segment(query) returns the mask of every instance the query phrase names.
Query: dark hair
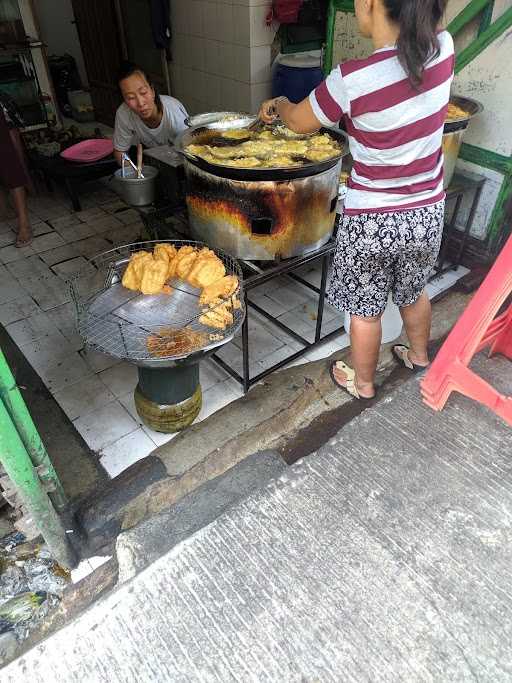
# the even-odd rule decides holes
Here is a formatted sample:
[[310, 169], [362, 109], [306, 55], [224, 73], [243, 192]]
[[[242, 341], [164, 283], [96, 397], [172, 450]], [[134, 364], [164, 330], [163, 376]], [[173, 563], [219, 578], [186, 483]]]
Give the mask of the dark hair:
[[407, 73], [412, 84], [416, 88], [421, 85], [426, 64], [431, 60], [439, 56], [440, 48], [437, 32], [439, 24], [444, 14], [448, 0], [382, 0], [388, 14], [389, 18], [399, 26], [400, 31], [397, 43], [399, 61]]
[[120, 66], [117, 76], [117, 82], [120, 87], [121, 81], [135, 74], [139, 74], [143, 76], [149, 85], [155, 92], [155, 101], [158, 111], [162, 113], [163, 107], [159, 93], [151, 78], [143, 68], [132, 62], [127, 61], [123, 61]]

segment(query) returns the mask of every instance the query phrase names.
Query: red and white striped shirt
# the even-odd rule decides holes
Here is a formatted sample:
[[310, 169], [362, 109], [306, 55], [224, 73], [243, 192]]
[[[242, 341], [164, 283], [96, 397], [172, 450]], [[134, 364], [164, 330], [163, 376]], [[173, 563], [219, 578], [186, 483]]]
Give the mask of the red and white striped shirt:
[[325, 126], [332, 126], [343, 119], [350, 143], [350, 149], [354, 162], [345, 202], [345, 213], [351, 215], [368, 212], [398, 211], [428, 206], [444, 199], [442, 138], [454, 68], [454, 47], [452, 37], [446, 30], [439, 34], [440, 55], [429, 63], [424, 73], [423, 82], [418, 89], [414, 89], [398, 59], [396, 48], [379, 49], [366, 59], [348, 61], [334, 68], [328, 77], [310, 95], [310, 102], [317, 119]]

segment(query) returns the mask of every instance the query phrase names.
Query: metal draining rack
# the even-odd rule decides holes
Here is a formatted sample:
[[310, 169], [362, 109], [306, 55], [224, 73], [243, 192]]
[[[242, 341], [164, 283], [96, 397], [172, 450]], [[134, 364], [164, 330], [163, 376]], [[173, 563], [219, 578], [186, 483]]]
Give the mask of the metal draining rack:
[[[224, 264], [227, 273], [238, 276], [239, 286], [233, 295], [241, 301], [241, 307], [233, 310], [233, 323], [221, 330], [202, 324], [199, 320], [204, 307], [199, 305], [200, 290], [181, 280], [175, 279], [168, 281], [173, 291], [169, 294], [144, 295], [122, 287], [121, 278], [133, 252], [142, 250], [151, 251], [157, 243], [167, 243], [179, 247], [189, 245], [199, 249], [208, 245], [190, 240], [154, 240], [124, 245], [103, 253], [91, 259], [85, 268], [78, 272], [70, 281], [71, 295], [76, 307], [79, 333], [89, 347], [115, 357], [151, 367], [168, 365], [187, 358], [193, 354], [195, 359], [208, 354], [232, 339], [242, 324], [245, 315], [241, 267], [236, 260], [219, 250], [214, 251]], [[170, 334], [174, 334], [173, 353], [165, 356], [159, 353], [159, 340], [163, 341], [160, 349], [165, 350]], [[148, 338], [153, 341], [152, 353], [148, 345]], [[196, 341], [191, 347], [190, 337]]]
[[[343, 320], [340, 313], [340, 327], [333, 331], [322, 336], [322, 327], [329, 268], [336, 244], [334, 236], [329, 242], [320, 248], [301, 256], [290, 258], [277, 263], [270, 262], [261, 267], [251, 261], [241, 261], [241, 266], [246, 275], [243, 284], [243, 294], [246, 316], [242, 325], [242, 376], [217, 354], [212, 355], [212, 359], [241, 384], [245, 393], [254, 385], [277, 370], [299, 358], [319, 345], [340, 336], [344, 333]], [[284, 274], [318, 295], [314, 341], [310, 341], [282, 322], [276, 317], [248, 298], [250, 291]], [[249, 325], [251, 308], [281, 330], [288, 336], [300, 344], [302, 348], [254, 376], [250, 376], [250, 352]], [[293, 272], [301, 267], [322, 258], [321, 282], [319, 288]]]

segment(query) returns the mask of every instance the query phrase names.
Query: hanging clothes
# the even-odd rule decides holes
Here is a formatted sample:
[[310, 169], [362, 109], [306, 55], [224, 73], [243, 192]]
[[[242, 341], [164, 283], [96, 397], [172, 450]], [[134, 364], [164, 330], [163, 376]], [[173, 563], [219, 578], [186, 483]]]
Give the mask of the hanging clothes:
[[171, 35], [170, 22], [170, 13], [169, 0], [151, 0], [151, 23], [154, 42], [156, 47], [160, 49], [168, 49]]
[[297, 22], [298, 20], [300, 10], [303, 4], [303, 0], [273, 0], [272, 5], [266, 20], [269, 25], [272, 21], [276, 21], [282, 24], [292, 24]]

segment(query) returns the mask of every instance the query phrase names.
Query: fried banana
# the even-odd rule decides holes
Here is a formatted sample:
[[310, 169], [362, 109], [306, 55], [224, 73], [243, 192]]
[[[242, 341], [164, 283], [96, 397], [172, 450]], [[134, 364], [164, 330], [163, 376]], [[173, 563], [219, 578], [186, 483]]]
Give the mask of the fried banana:
[[168, 265], [165, 261], [152, 259], [144, 264], [144, 269], [140, 289], [143, 294], [160, 294], [167, 278]]
[[203, 288], [214, 283], [225, 276], [226, 272], [223, 262], [215, 255], [212, 256], [206, 255], [202, 257], [200, 253], [187, 276], [187, 281], [195, 287]]
[[216, 299], [221, 298], [225, 299], [233, 295], [236, 291], [238, 287], [238, 278], [233, 275], [226, 275], [212, 284], [203, 288], [199, 300], [200, 305], [204, 305], [208, 304]]
[[145, 251], [139, 251], [131, 255], [130, 260], [122, 278], [122, 285], [128, 289], [139, 292], [142, 279], [144, 265], [148, 260], [152, 260], [152, 257], [150, 253]]

